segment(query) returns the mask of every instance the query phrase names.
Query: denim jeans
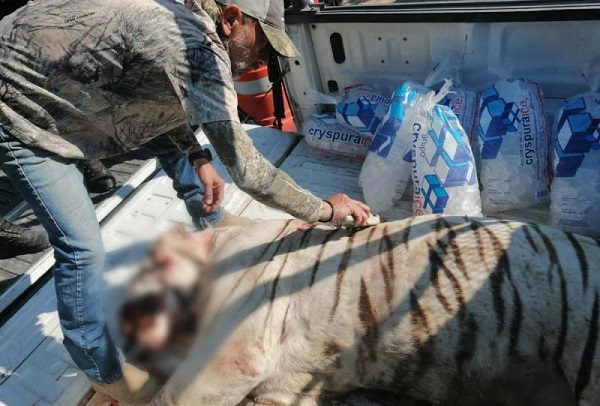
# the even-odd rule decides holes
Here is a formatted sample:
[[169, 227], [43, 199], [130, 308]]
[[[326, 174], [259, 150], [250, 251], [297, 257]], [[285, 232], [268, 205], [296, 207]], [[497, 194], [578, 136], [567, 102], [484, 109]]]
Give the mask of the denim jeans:
[[216, 213], [208, 214], [202, 209], [202, 202], [204, 195], [204, 189], [200, 183], [192, 165], [190, 165], [186, 155], [180, 152], [176, 145], [166, 136], [159, 136], [140, 147], [157, 157], [162, 167], [170, 178], [174, 181], [173, 185], [178, 197], [184, 201], [188, 212], [191, 216], [196, 227], [200, 229], [204, 229], [219, 223], [223, 215], [222, 209], [219, 209]]
[[[65, 346], [75, 363], [91, 380], [106, 384], [113, 382], [121, 376], [122, 355], [115, 346], [108, 333], [103, 305], [103, 272], [105, 253], [99, 225], [96, 218], [95, 209], [87, 193], [77, 161], [62, 158], [42, 150], [30, 148], [9, 133], [0, 126], [0, 165], [31, 208], [48, 233], [54, 252], [56, 262], [53, 271], [56, 291], [57, 305]], [[178, 195], [186, 201], [186, 205], [197, 225], [202, 226], [219, 223], [222, 212], [207, 215], [201, 208], [203, 189], [186, 157], [168, 140], [161, 140], [154, 141], [145, 147], [156, 153], [167, 174], [173, 178]]]

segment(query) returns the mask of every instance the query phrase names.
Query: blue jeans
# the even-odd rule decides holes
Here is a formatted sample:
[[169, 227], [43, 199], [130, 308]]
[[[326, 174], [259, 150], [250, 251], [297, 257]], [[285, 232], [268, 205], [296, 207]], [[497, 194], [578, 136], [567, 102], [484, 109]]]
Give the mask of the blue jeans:
[[156, 156], [164, 170], [174, 183], [173, 185], [178, 197], [184, 201], [188, 212], [191, 216], [196, 227], [200, 229], [204, 229], [210, 227], [219, 223], [223, 215], [222, 209], [219, 209], [216, 213], [208, 214], [202, 209], [202, 201], [204, 197], [204, 189], [200, 182], [192, 165], [190, 165], [186, 155], [180, 152], [176, 145], [166, 136], [159, 136], [140, 147]]
[[[103, 304], [103, 272], [105, 252], [95, 209], [87, 193], [77, 161], [62, 158], [45, 151], [28, 147], [0, 126], [0, 165], [31, 208], [48, 233], [54, 252], [56, 262], [53, 270], [57, 300], [57, 307], [64, 336], [64, 344], [76, 364], [92, 380], [105, 384], [112, 383], [120, 377], [123, 358], [111, 339], [107, 329]], [[203, 189], [186, 157], [170, 141], [161, 139], [150, 143], [147, 147], [155, 152], [168, 175], [173, 178], [178, 195], [185, 200], [188, 208], [197, 225], [205, 226], [220, 222], [222, 211], [209, 215], [203, 212], [200, 204], [203, 194]]]

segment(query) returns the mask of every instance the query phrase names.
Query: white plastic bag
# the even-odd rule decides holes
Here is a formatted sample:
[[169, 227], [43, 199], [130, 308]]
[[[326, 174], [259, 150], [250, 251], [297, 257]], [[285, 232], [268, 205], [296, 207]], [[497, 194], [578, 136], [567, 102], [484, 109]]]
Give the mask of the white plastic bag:
[[331, 95], [325, 94], [317, 91], [313, 89], [307, 89], [305, 94], [303, 98], [303, 103], [317, 105], [330, 105], [335, 106], [338, 102], [337, 98]]
[[311, 151], [315, 153], [335, 157], [339, 157], [354, 160], [362, 161], [366, 155], [372, 138], [369, 134], [363, 134], [355, 130], [342, 125], [338, 123], [334, 114], [324, 114], [322, 115], [312, 115], [310, 121], [305, 124], [304, 129], [305, 139]]
[[[434, 92], [416, 83], [406, 82], [394, 92], [390, 107], [376, 133], [362, 168], [359, 180], [366, 201], [371, 207], [374, 212], [379, 214], [386, 220], [395, 220], [405, 216], [406, 212], [401, 206], [400, 202], [406, 191], [411, 178], [412, 158], [412, 145], [415, 137], [427, 130], [428, 120], [427, 106], [433, 107], [445, 94], [436, 97]], [[427, 97], [427, 103], [421, 102]]]
[[362, 133], [374, 135], [384, 116], [388, 111], [390, 103], [390, 99], [378, 93], [369, 86], [360, 84], [345, 88], [345, 93], [337, 104], [336, 113], [339, 122]]
[[556, 130], [553, 139], [554, 152], [553, 157], [553, 165], [554, 175], [551, 192], [550, 223], [565, 230], [600, 238], [600, 95], [598, 88], [600, 73], [589, 70], [600, 66], [595, 64], [594, 68], [587, 66], [585, 74], [590, 82], [593, 92], [573, 97], [566, 101], [561, 107], [557, 115]]
[[413, 179], [415, 190], [413, 202], [414, 215], [432, 214], [430, 213], [454, 215], [482, 216], [480, 194], [475, 161], [468, 137], [455, 114], [448, 106], [438, 105], [433, 107], [430, 118], [429, 130], [421, 133], [415, 140], [413, 147]]
[[498, 82], [484, 91], [481, 96], [477, 143], [479, 155], [480, 171], [479, 177], [482, 185], [482, 201], [484, 213], [488, 214], [513, 209], [525, 208], [548, 200], [549, 190], [547, 151], [548, 140], [546, 132], [541, 89], [536, 83], [528, 80], [508, 80]]
[[461, 125], [468, 137], [470, 143], [473, 147], [476, 134], [479, 105], [479, 98], [476, 92], [467, 89], [461, 82], [460, 67], [460, 62], [458, 58], [454, 57], [447, 57], [434, 68], [425, 81], [424, 85], [429, 88], [436, 91], [440, 89], [446, 79], [452, 80], [453, 85], [450, 92], [438, 103], [450, 107], [454, 113], [458, 118]]

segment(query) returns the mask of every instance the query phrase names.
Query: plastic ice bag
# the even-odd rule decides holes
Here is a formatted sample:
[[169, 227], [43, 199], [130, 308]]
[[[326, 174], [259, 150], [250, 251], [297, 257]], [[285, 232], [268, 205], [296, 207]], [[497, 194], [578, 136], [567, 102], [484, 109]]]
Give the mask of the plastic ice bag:
[[337, 104], [336, 110], [338, 121], [343, 124], [349, 126], [362, 133], [374, 135], [384, 116], [389, 109], [390, 99], [378, 93], [371, 87], [360, 84], [345, 88], [345, 93]]
[[429, 213], [441, 213], [452, 215], [482, 216], [480, 194], [475, 161], [468, 138], [457, 117], [449, 107], [442, 105], [438, 105], [433, 108], [429, 130], [417, 137], [413, 146], [413, 179], [415, 190], [413, 202], [414, 215], [421, 215]]
[[307, 89], [305, 94], [303, 98], [303, 103], [317, 105], [331, 105], [336, 106], [338, 101], [337, 98], [331, 95], [325, 94], [317, 91], [313, 89]]
[[322, 115], [312, 115], [310, 121], [305, 125], [304, 130], [305, 139], [308, 145], [310, 150], [316, 153], [362, 161], [367, 153], [372, 137], [368, 134], [363, 134], [355, 130], [342, 125], [338, 123], [334, 114], [324, 114]]
[[447, 106], [452, 110], [459, 120], [470, 143], [473, 144], [476, 133], [476, 126], [479, 103], [479, 98], [476, 93], [461, 86], [455, 86], [452, 92], [447, 95], [439, 104]]
[[600, 93], [589, 93], [571, 98], [562, 105], [558, 114], [556, 132], [554, 136], [554, 156], [553, 160], [554, 178], [552, 182], [550, 223], [565, 230], [600, 238]]
[[413, 82], [406, 82], [394, 92], [389, 110], [378, 129], [372, 142], [361, 171], [359, 179], [366, 202], [370, 205], [373, 211], [379, 214], [386, 220], [392, 220], [401, 218], [406, 214], [399, 206], [411, 178], [412, 158], [412, 145], [415, 137], [427, 130], [428, 122], [427, 105], [430, 110], [443, 95], [437, 98], [433, 91]]
[[478, 143], [483, 210], [486, 214], [513, 209], [523, 208], [547, 201], [549, 192], [547, 149], [547, 138], [543, 110], [541, 89], [536, 83], [528, 80], [509, 80], [499, 81], [481, 94], [481, 103], [478, 128]]
[[430, 74], [425, 81], [425, 86], [437, 91], [443, 84], [445, 79], [451, 79], [453, 83], [451, 90], [438, 104], [449, 106], [458, 118], [461, 125], [468, 137], [469, 141], [472, 146], [476, 134], [478, 110], [479, 108], [479, 98], [476, 92], [467, 89], [461, 82], [460, 65], [459, 59], [450, 57], [444, 59], [444, 61], [438, 64]]

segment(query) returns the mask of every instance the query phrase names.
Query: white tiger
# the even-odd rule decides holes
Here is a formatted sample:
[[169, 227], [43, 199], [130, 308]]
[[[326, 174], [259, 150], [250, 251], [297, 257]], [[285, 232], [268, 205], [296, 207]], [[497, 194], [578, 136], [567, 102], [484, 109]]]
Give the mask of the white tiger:
[[241, 228], [214, 229], [195, 234], [173, 232], [154, 247], [155, 264], [165, 274], [195, 275], [196, 269], [202, 269], [198, 338], [187, 357], [156, 398], [154, 404], [185, 405], [305, 405], [328, 404], [330, 397], [357, 389], [388, 391], [394, 400], [403, 397], [446, 405], [600, 405], [600, 359], [597, 354], [600, 281], [600, 242], [543, 226], [498, 220], [454, 217], [423, 216], [355, 231], [322, 227], [303, 229], [300, 221], [268, 221]]

